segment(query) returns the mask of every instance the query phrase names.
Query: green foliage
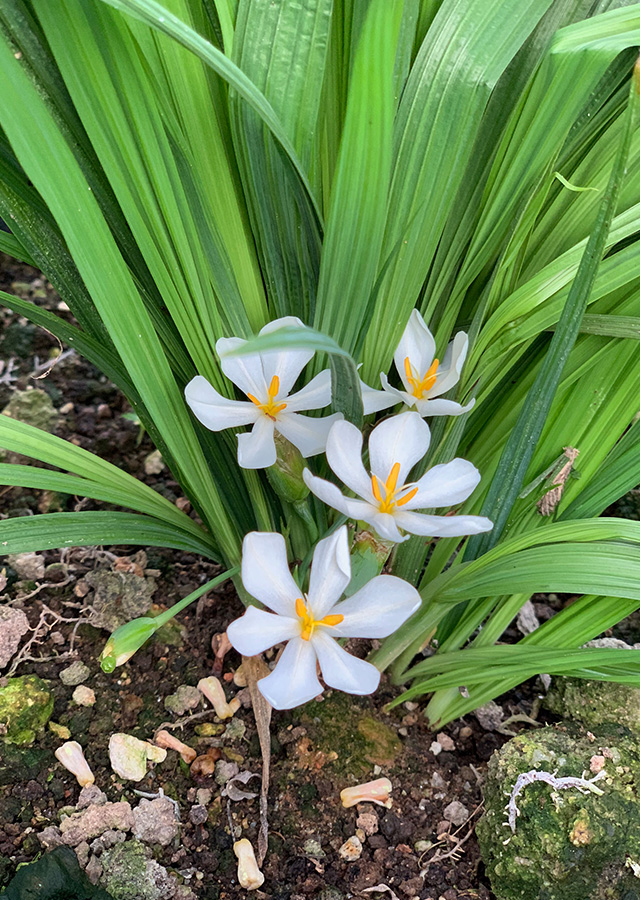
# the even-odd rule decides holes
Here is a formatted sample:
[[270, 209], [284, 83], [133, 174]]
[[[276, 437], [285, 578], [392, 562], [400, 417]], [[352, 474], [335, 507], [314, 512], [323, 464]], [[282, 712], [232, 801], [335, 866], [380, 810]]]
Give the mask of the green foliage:
[[[220, 336], [250, 337], [275, 317], [295, 315], [312, 328], [255, 337], [251, 349], [305, 346], [316, 351], [315, 372], [330, 359], [334, 409], [358, 425], [363, 420], [358, 375], [375, 388], [381, 371], [389, 374], [395, 348], [413, 307], [423, 312], [441, 352], [456, 331], [469, 331], [470, 351], [454, 400], [477, 402], [465, 417], [432, 419], [431, 465], [463, 455], [481, 469], [482, 485], [460, 511], [495, 517], [495, 531], [471, 541], [411, 539], [397, 548], [390, 565], [422, 590], [423, 608], [376, 652], [376, 662], [415, 692], [436, 691], [428, 711], [432, 721], [445, 722], [539, 671], [634, 680], [633, 664], [580, 650], [580, 645], [640, 607], [638, 533], [635, 524], [593, 518], [640, 481], [638, 410], [640, 310], [640, 134], [635, 127], [638, 89], [628, 90], [640, 37], [640, 3], [573, 0], [372, 0], [363, 4], [347, 0], [244, 0], [212, 3], [185, 0], [7, 0], [0, 7], [0, 212], [13, 234], [0, 234], [0, 250], [40, 267], [72, 311], [75, 325], [5, 292], [0, 301], [86, 356], [122, 389], [199, 517], [199, 523], [129, 474], [47, 433], [6, 417], [0, 421], [0, 447], [40, 462], [45, 468], [2, 463], [1, 483], [75, 494], [128, 510], [48, 514], [0, 523], [0, 549], [9, 552], [83, 544], [159, 544], [201, 554], [236, 570], [243, 535], [252, 529], [284, 531], [297, 557], [308, 560], [312, 516], [320, 534], [334, 523], [320, 504], [305, 498], [295, 505], [278, 495], [264, 473], [237, 468], [235, 434], [207, 431], [192, 416], [182, 397], [186, 382], [200, 373], [225, 397], [235, 397], [214, 350]], [[512, 648], [495, 646], [530, 593], [546, 590], [584, 595]], [[580, 451], [549, 518], [538, 511], [545, 473], [567, 446]], [[440, 652], [412, 667], [414, 655], [435, 633]]]

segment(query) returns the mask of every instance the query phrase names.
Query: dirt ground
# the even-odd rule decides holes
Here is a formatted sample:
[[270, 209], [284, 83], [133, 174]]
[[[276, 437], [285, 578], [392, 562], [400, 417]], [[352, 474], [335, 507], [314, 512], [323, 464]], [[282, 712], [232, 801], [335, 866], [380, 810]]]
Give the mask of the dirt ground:
[[[261, 772], [260, 748], [247, 691], [232, 680], [241, 660], [232, 649], [217, 666], [229, 697], [238, 695], [244, 704], [231, 722], [220, 723], [208, 706], [182, 716], [167, 710], [164, 700], [181, 685], [192, 685], [213, 673], [216, 662], [212, 642], [243, 609], [229, 584], [181, 614], [178, 625], [165, 628], [126, 665], [107, 676], [96, 661], [109, 632], [89, 624], [93, 594], [88, 585], [97, 571], [136, 571], [153, 589], [153, 603], [163, 609], [214, 576], [216, 568], [191, 555], [152, 548], [106, 547], [99, 550], [46, 551], [44, 577], [30, 582], [6, 567], [8, 579], [0, 600], [26, 612], [35, 640], [17, 658], [16, 676], [34, 673], [47, 680], [56, 700], [51, 721], [66, 727], [83, 746], [99, 786], [111, 800], [138, 801], [132, 790], [156, 793], [160, 787], [180, 804], [181, 840], [154, 851], [159, 863], [180, 875], [201, 900], [239, 896], [232, 842], [241, 835], [256, 844], [259, 822], [258, 798], [231, 802], [219, 794], [233, 771]], [[353, 698], [327, 691], [322, 698], [294, 711], [272, 715], [269, 851], [263, 867], [266, 882], [256, 896], [292, 900], [303, 898], [381, 897], [399, 900], [488, 900], [491, 896], [473, 831], [481, 810], [483, 777], [489, 756], [509, 738], [474, 716], [453, 723], [437, 736], [427, 728], [420, 704], [407, 703], [386, 714], [384, 706], [397, 692], [385, 680], [374, 697]], [[124, 398], [98, 371], [74, 354], [65, 354], [44, 379], [36, 380], [57, 340], [5, 310], [0, 315], [0, 410], [17, 390], [33, 386], [48, 392], [59, 415], [56, 433], [118, 464], [175, 501], [181, 492], [166, 470], [145, 474], [145, 461], [154, 447], [123, 414], [130, 410]], [[72, 775], [59, 765], [52, 753], [62, 740], [47, 728], [28, 751], [0, 749], [0, 888], [8, 883], [20, 864], [34, 859], [42, 850], [38, 835], [46, 826], [59, 824], [59, 811], [76, 803], [80, 789]], [[175, 734], [201, 754], [214, 747], [223, 762], [212, 775], [194, 778], [173, 751], [139, 783], [121, 782], [110, 768], [107, 747], [111, 733], [124, 732], [149, 740], [163, 723], [173, 729]], [[61, 509], [98, 508], [94, 502], [0, 486], [0, 518]], [[49, 286], [30, 268], [6, 264], [0, 267], [0, 287], [56, 310], [59, 301]], [[386, 775], [393, 785], [391, 810], [369, 804], [344, 810], [339, 797], [341, 788]], [[78, 659], [91, 669], [87, 684], [96, 692], [96, 705], [87, 708], [72, 703], [73, 686], [62, 683], [59, 672]], [[505, 717], [531, 712], [537, 686], [532, 683], [500, 700]], [[362, 855], [349, 862], [339, 848], [354, 835], [361, 837]], [[206, 817], [192, 811], [207, 796]], [[366, 654], [367, 642], [358, 642], [357, 653]], [[555, 600], [540, 602], [542, 615]]]

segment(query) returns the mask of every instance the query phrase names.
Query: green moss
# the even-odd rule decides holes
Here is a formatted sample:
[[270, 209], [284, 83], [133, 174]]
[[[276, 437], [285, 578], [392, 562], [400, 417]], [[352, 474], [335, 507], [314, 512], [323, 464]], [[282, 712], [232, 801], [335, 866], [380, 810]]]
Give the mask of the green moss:
[[[481, 850], [494, 891], [499, 900], [587, 900], [639, 900], [640, 883], [627, 860], [640, 861], [640, 747], [624, 728], [601, 731], [595, 739], [584, 732], [563, 727], [545, 729], [513, 739], [491, 760], [485, 788], [486, 815], [476, 828]], [[572, 787], [556, 791], [543, 781], [527, 784], [515, 800], [520, 813], [514, 834], [507, 823], [507, 802], [519, 775], [534, 770], [555, 774], [558, 778], [569, 776], [590, 778], [591, 760], [597, 756], [605, 758], [605, 777], [596, 783], [603, 793], [582, 792]], [[601, 759], [592, 763], [597, 769]]]
[[605, 725], [623, 725], [640, 734], [640, 689], [612, 682], [592, 681], [568, 678], [556, 678], [553, 688], [546, 697], [545, 704], [551, 711], [566, 718], [570, 718], [592, 729]]
[[6, 729], [3, 736], [4, 743], [27, 746], [33, 743], [38, 732], [45, 726], [53, 711], [54, 699], [45, 682], [33, 674], [9, 679], [6, 685], [0, 689], [0, 721]]
[[332, 765], [337, 771], [359, 777], [369, 774], [373, 765], [387, 766], [392, 764], [401, 748], [401, 743], [395, 732], [382, 721], [359, 709], [352, 695], [336, 692], [325, 697], [324, 701], [304, 708], [301, 719], [306, 726], [315, 747], [327, 754], [334, 752], [339, 756]]

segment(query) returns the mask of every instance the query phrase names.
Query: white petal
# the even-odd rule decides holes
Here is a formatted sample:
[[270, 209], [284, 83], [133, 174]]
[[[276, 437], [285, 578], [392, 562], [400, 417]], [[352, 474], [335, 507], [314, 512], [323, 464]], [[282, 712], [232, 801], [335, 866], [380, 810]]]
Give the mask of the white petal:
[[260, 354], [254, 353], [244, 356], [229, 358], [227, 354], [245, 345], [247, 341], [235, 338], [221, 338], [216, 343], [216, 351], [219, 357], [223, 373], [246, 394], [251, 393], [261, 402], [267, 401], [267, 384], [265, 380]]
[[394, 355], [394, 362], [399, 375], [406, 389], [410, 393], [410, 385], [406, 378], [405, 359], [408, 357], [412, 366], [416, 371], [418, 378], [422, 378], [429, 368], [435, 356], [435, 341], [418, 310], [414, 308], [412, 312], [404, 332]]
[[285, 541], [281, 534], [266, 532], [250, 532], [244, 537], [242, 557], [242, 582], [249, 594], [280, 615], [295, 617], [295, 600], [303, 594], [294, 581], [289, 569]]
[[430, 440], [430, 429], [417, 412], [410, 411], [387, 419], [374, 428], [369, 439], [370, 470], [384, 483], [387, 479], [395, 462], [400, 462], [400, 471], [397, 483], [399, 487], [408, 481], [411, 469], [428, 451]]
[[374, 508], [372, 514], [366, 521], [371, 525], [381, 538], [395, 542], [403, 542], [408, 539], [399, 532], [397, 525], [397, 514], [382, 513]]
[[395, 576], [381, 575], [373, 578], [351, 597], [337, 604], [328, 611], [329, 615], [340, 614], [344, 617], [343, 622], [331, 628], [330, 635], [336, 637], [383, 638], [394, 632], [419, 608], [421, 601], [420, 595], [414, 586]]
[[260, 414], [257, 419], [251, 432], [238, 434], [238, 462], [241, 467], [251, 469], [265, 468], [274, 464], [277, 456], [274, 438], [274, 422], [268, 415]]
[[360, 385], [362, 396], [363, 408], [364, 416], [387, 409], [401, 401], [396, 394], [386, 390], [381, 391], [372, 388], [360, 380]]
[[317, 375], [305, 386], [299, 391], [287, 397], [287, 412], [293, 412], [323, 408], [330, 404], [331, 400], [331, 371], [327, 369], [321, 372]]
[[413, 394], [397, 389], [390, 384], [385, 373], [381, 373], [380, 378], [384, 391], [393, 395], [397, 398], [396, 402], [403, 402], [409, 407], [416, 406], [416, 399]]
[[243, 616], [235, 620], [228, 626], [227, 634], [232, 645], [238, 652], [245, 656], [254, 656], [277, 644], [299, 636], [301, 627], [299, 619], [286, 616], [269, 613], [250, 605]]
[[[277, 374], [280, 384], [279, 398], [289, 394], [299, 375], [314, 355], [314, 350], [292, 349], [284, 349], [263, 352], [260, 354], [266, 384], [269, 385], [273, 376]], [[272, 333], [284, 327], [295, 327], [304, 328], [302, 321], [298, 317], [288, 316], [273, 321], [264, 326], [259, 333], [262, 335]], [[313, 407], [301, 407], [307, 409]]]
[[402, 507], [406, 510], [451, 506], [462, 502], [468, 498], [480, 481], [481, 477], [476, 467], [470, 462], [463, 459], [457, 458], [448, 463], [437, 465], [426, 472], [416, 483], [418, 490], [417, 494]]
[[420, 415], [424, 417], [444, 415], [459, 416], [471, 410], [475, 404], [475, 399], [473, 399], [467, 404], [463, 406], [456, 402], [448, 399], [437, 398], [432, 400], [428, 399], [415, 400], [415, 406]]
[[345, 524], [326, 538], [318, 542], [315, 549], [312, 562], [308, 597], [313, 616], [317, 620], [323, 618], [326, 613], [340, 598], [351, 579], [351, 569], [347, 528]]
[[256, 421], [259, 412], [256, 406], [249, 401], [238, 401], [228, 399], [219, 394], [203, 376], [196, 376], [185, 386], [185, 398], [189, 406], [199, 421], [212, 431], [219, 431], [227, 428], [245, 425]]
[[293, 708], [307, 702], [322, 693], [322, 687], [316, 675], [316, 652], [310, 641], [306, 641], [296, 637], [287, 644], [279, 661], [271, 674], [258, 682], [258, 687], [263, 695], [273, 707], [280, 710]]
[[396, 523], [404, 530], [413, 534], [435, 537], [447, 537], [471, 535], [492, 530], [493, 524], [488, 518], [468, 515], [446, 516], [425, 515], [420, 513], [407, 511], [395, 514]]
[[282, 435], [300, 450], [301, 454], [306, 458], [324, 452], [330, 430], [334, 423], [341, 418], [341, 414], [334, 414], [330, 416], [319, 418], [313, 418], [297, 413], [282, 412], [278, 416], [275, 426]]
[[377, 689], [380, 678], [380, 672], [371, 664], [348, 653], [331, 638], [325, 629], [317, 628], [311, 640], [318, 658], [325, 683], [329, 686], [349, 693], [361, 695], [370, 694]]
[[436, 383], [428, 394], [432, 397], [438, 396], [446, 392], [457, 383], [468, 352], [468, 336], [460, 331], [449, 344], [441, 365], [438, 370]]
[[355, 520], [362, 519], [368, 522], [376, 510], [371, 504], [363, 500], [346, 498], [337, 486], [326, 480], [312, 474], [309, 469], [304, 469], [303, 474], [303, 479], [308, 488], [323, 502], [347, 516]]
[[346, 421], [338, 421], [334, 425], [329, 434], [326, 447], [326, 454], [329, 465], [333, 471], [349, 489], [370, 502], [374, 502], [370, 479], [365, 470], [361, 459], [363, 437], [359, 429], [354, 425]]

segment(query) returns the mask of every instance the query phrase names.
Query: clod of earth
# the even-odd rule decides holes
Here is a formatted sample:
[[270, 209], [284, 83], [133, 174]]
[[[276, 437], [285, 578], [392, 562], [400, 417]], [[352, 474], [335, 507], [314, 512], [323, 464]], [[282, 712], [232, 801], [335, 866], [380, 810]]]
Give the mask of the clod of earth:
[[[486, 815], [477, 826], [477, 835], [493, 889], [499, 900], [520, 900], [524, 897], [548, 897], [554, 900], [603, 900], [610, 898], [638, 896], [638, 880], [627, 860], [640, 861], [640, 834], [636, 826], [640, 816], [640, 746], [623, 727], [602, 729], [594, 735], [575, 728], [545, 728], [513, 739], [491, 758], [485, 789]], [[585, 786], [558, 790], [545, 781], [531, 780], [515, 797], [514, 790], [519, 775], [535, 772], [548, 773], [558, 780], [571, 776], [577, 782], [598, 779], [597, 793]], [[603, 756], [606, 763], [597, 776], [591, 776], [590, 767], [594, 754]], [[520, 815], [515, 815], [515, 833], [510, 828], [506, 820], [515, 803]]]
[[545, 706], [553, 712], [566, 718], [570, 718], [593, 730], [605, 725], [623, 725], [640, 736], [640, 688], [612, 682], [592, 681], [562, 677], [553, 679], [552, 687], [545, 699]]
[[38, 732], [44, 728], [53, 711], [54, 699], [45, 681], [34, 675], [27, 675], [8, 679], [6, 685], [0, 689], [0, 722], [3, 730], [2, 737], [4, 742], [24, 746], [32, 744]]

